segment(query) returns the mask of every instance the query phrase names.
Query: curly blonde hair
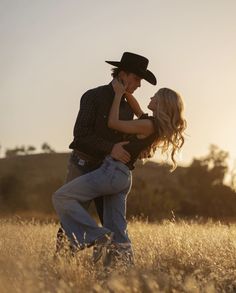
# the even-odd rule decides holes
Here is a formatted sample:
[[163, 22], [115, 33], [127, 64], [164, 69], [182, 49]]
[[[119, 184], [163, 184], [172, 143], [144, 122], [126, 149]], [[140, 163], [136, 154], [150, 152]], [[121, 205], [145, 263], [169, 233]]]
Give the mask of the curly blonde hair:
[[184, 138], [183, 133], [186, 128], [187, 124], [186, 120], [183, 117], [184, 104], [180, 95], [174, 91], [168, 88], [161, 88], [154, 96], [156, 99], [156, 109], [153, 113], [155, 118], [156, 129], [158, 133], [158, 137], [150, 147], [142, 152], [141, 155], [142, 158], [147, 157], [151, 158], [154, 154], [157, 148], [161, 148], [161, 153], [170, 153], [172, 162], [172, 167], [171, 171], [174, 171], [176, 169], [177, 165], [175, 158], [176, 151], [180, 150], [184, 143]]

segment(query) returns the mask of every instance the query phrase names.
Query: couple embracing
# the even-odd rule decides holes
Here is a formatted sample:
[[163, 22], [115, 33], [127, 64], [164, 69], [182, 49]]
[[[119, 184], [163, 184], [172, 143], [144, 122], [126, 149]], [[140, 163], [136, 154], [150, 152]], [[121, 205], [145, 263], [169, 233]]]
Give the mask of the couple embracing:
[[[149, 61], [145, 57], [125, 51], [120, 61], [105, 61], [113, 66], [112, 71], [112, 80], [109, 84], [89, 90], [81, 97], [80, 108], [74, 128], [74, 139], [70, 146], [72, 152], [69, 161], [66, 183], [53, 194], [52, 200], [61, 224], [57, 234], [57, 254], [62, 250], [65, 236], [69, 240], [71, 252], [74, 254], [81, 249], [93, 246], [93, 262], [96, 263], [103, 255], [103, 262], [105, 266], [110, 266], [120, 262], [127, 265], [133, 264], [133, 253], [130, 239], [128, 234], [126, 216], [126, 206], [127, 196], [132, 186], [132, 171], [138, 158], [150, 157], [157, 148], [170, 154], [173, 165], [172, 169], [176, 168], [175, 154], [182, 146], [184, 142], [183, 132], [186, 127], [186, 122], [183, 116], [183, 103], [179, 94], [168, 88], [161, 88], [152, 96], [148, 107], [152, 112], [151, 116], [144, 113], [133, 95], [136, 89], [141, 86], [141, 79], [145, 80], [153, 85], [156, 85], [156, 79], [153, 73], [147, 69]], [[88, 208], [92, 200], [94, 201], [101, 224], [101, 226], [89, 215]]]

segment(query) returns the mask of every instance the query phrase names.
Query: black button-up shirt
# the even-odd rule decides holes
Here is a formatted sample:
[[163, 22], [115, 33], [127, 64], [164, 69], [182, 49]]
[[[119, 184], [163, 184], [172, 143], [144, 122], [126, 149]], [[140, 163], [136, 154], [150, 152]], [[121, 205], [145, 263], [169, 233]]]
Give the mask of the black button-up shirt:
[[[80, 103], [80, 109], [74, 127], [74, 139], [68, 148], [79, 150], [101, 160], [105, 156], [110, 153], [115, 143], [123, 141], [126, 137], [121, 132], [108, 128], [108, 120], [110, 109], [115, 95], [111, 82], [107, 85], [101, 86], [87, 91], [82, 97]], [[121, 120], [133, 120], [133, 112], [126, 100], [122, 98], [120, 106], [120, 112], [119, 116]]]

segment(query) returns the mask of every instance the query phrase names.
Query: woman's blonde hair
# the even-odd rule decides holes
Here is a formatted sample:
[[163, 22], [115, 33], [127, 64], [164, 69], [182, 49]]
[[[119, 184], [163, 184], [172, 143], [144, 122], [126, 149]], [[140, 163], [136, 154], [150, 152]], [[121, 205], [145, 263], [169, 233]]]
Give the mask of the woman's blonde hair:
[[154, 111], [155, 122], [156, 124], [156, 129], [158, 133], [158, 137], [151, 146], [146, 152], [149, 157], [153, 156], [157, 148], [160, 148], [162, 153], [171, 153], [172, 167], [171, 171], [175, 170], [177, 166], [175, 158], [176, 151], [180, 150], [184, 143], [184, 138], [183, 133], [186, 128], [187, 123], [183, 116], [184, 105], [182, 99], [180, 95], [174, 91], [168, 88], [161, 88], [155, 95], [156, 100], [157, 104], [156, 111]]

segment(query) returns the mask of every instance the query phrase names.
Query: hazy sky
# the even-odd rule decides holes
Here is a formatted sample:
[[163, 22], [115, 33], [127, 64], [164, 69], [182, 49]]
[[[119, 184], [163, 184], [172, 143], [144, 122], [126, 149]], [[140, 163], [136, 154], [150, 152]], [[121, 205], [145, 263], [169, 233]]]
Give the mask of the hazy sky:
[[188, 124], [186, 143], [182, 152], [182, 163], [189, 163], [193, 157], [207, 155], [209, 144], [216, 144], [221, 148], [230, 152], [231, 160], [236, 159], [236, 137], [234, 131], [236, 124], [236, 0], [128, 0], [111, 1], [107, 0], [0, 0], [0, 144], [2, 145], [1, 156], [7, 148], [23, 145], [33, 145], [40, 149], [42, 142], [47, 142], [58, 152], [68, 151], [68, 146], [72, 139], [72, 131], [79, 107], [80, 97], [87, 89], [111, 82], [110, 67], [104, 60], [119, 60], [124, 51], [130, 51], [147, 56], [150, 61], [149, 68], [157, 75], [158, 85], [154, 87], [143, 80], [142, 87], [136, 91], [136, 96], [145, 110], [150, 98], [159, 88], [164, 86], [175, 89], [184, 97]]

